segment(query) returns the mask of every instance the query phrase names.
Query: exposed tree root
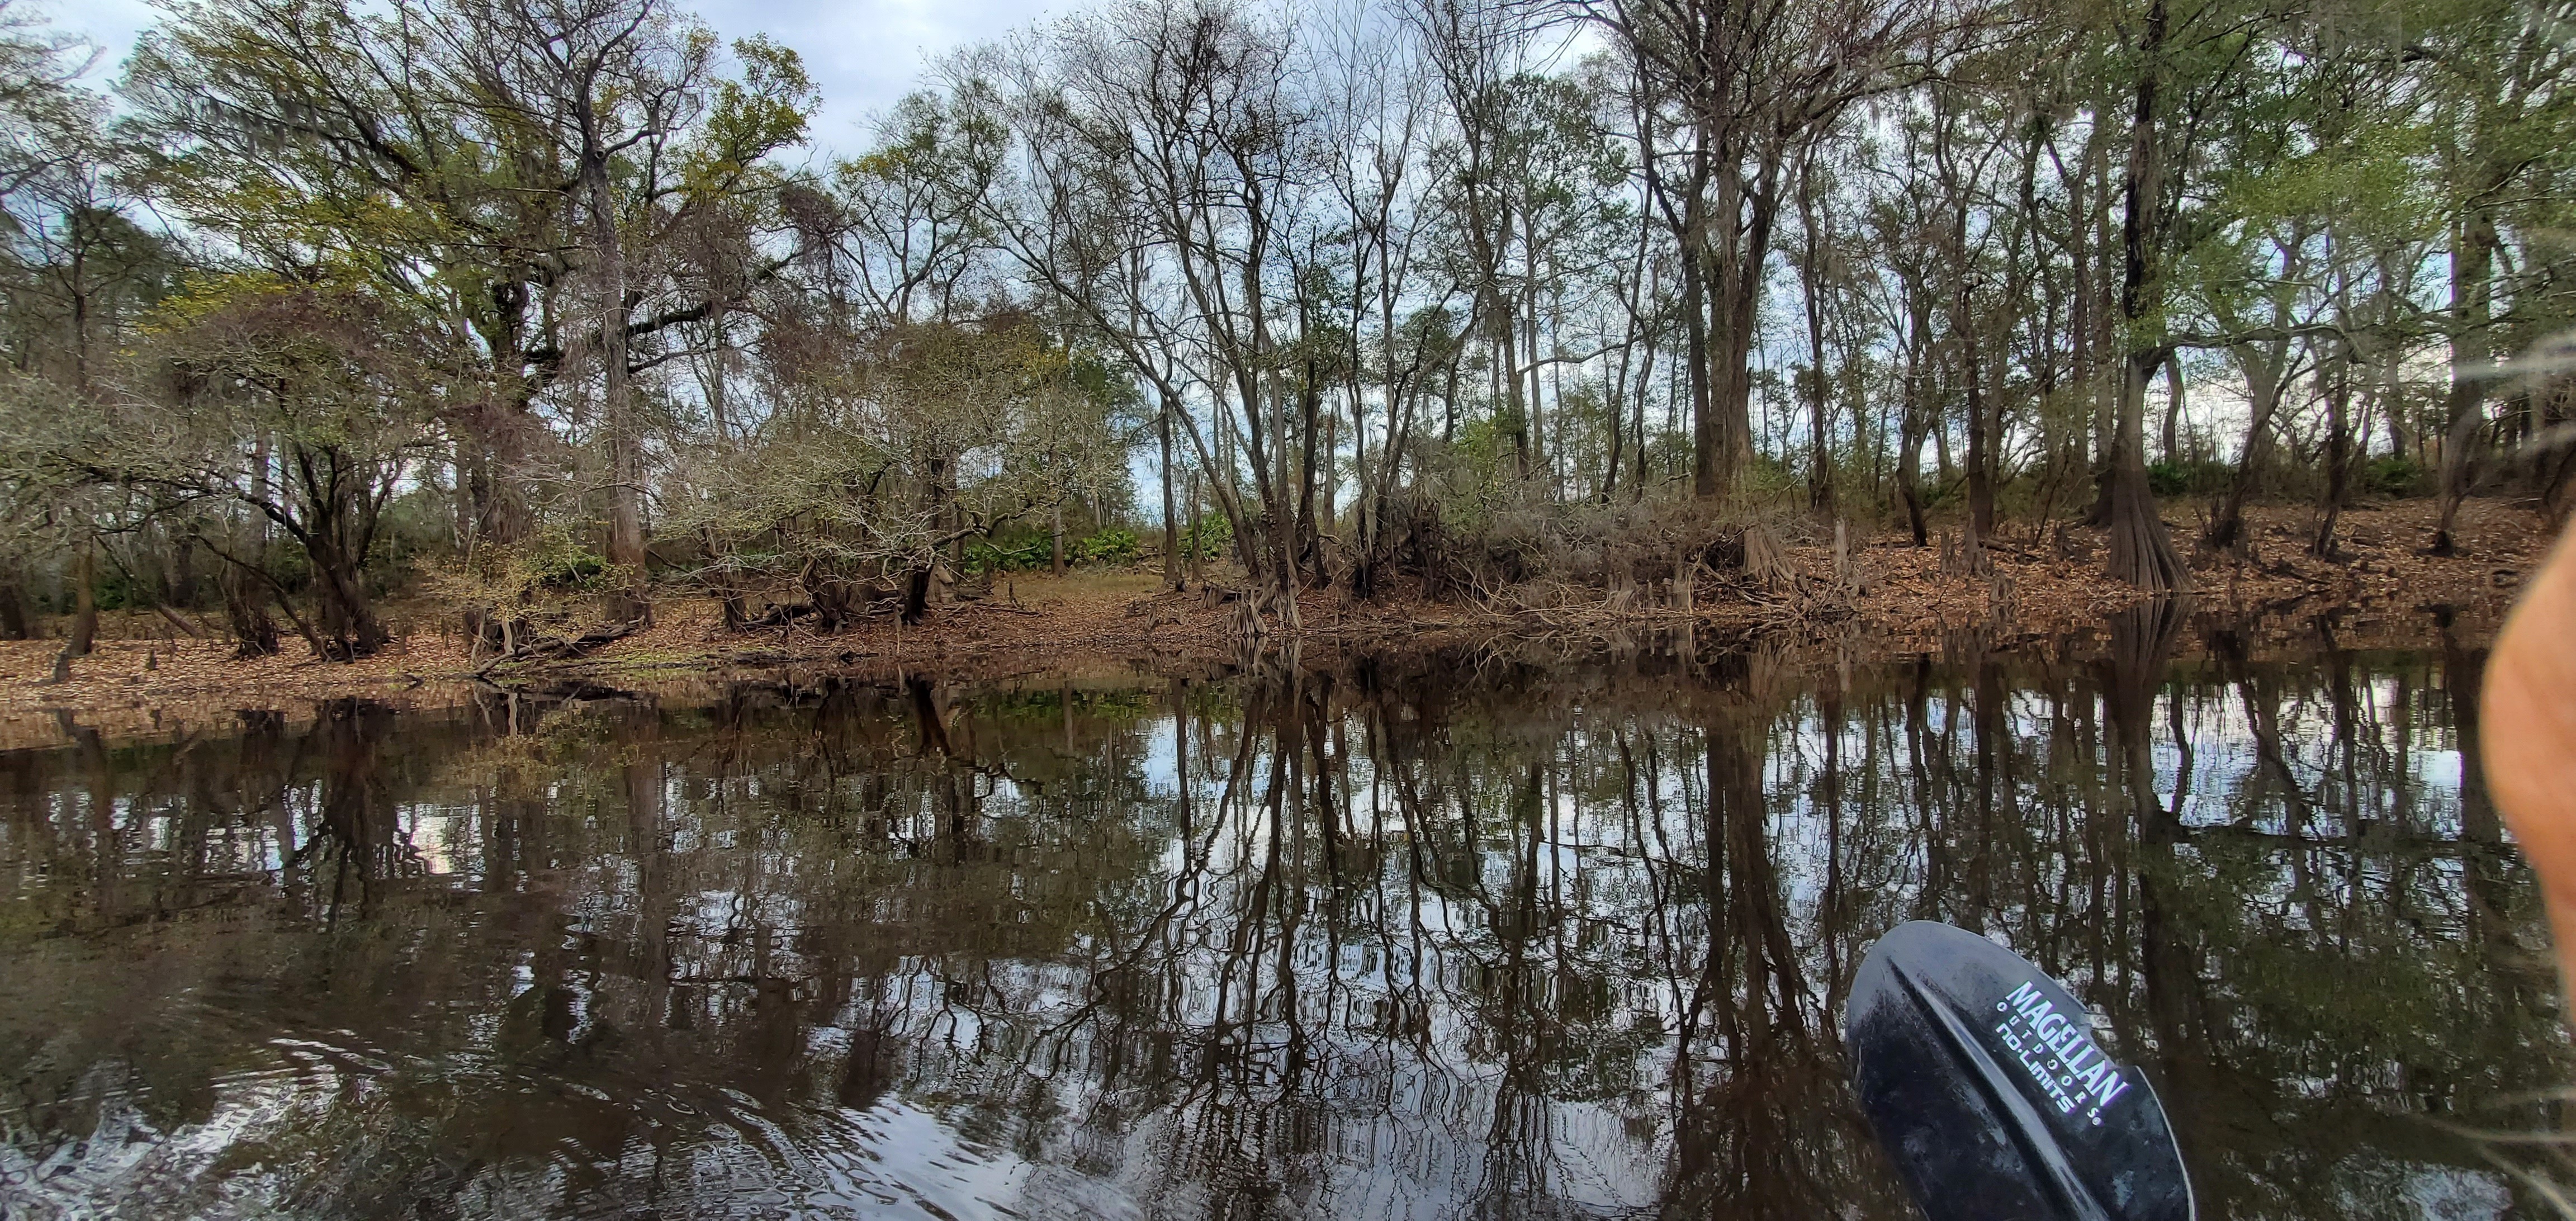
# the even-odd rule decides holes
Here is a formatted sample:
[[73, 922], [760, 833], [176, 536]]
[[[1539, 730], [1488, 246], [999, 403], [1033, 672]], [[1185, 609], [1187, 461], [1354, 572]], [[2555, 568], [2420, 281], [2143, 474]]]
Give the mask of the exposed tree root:
[[537, 636], [521, 642], [514, 648], [485, 662], [473, 672], [479, 679], [506, 664], [540, 661], [558, 661], [575, 659], [651, 626], [648, 618], [637, 618], [591, 630], [572, 637]]

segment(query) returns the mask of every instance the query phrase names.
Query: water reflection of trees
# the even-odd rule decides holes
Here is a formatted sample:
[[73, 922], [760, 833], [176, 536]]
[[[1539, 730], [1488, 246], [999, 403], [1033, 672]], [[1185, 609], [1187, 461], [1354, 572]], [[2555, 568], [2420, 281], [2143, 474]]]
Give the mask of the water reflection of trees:
[[[2121, 622], [2101, 659], [2060, 665], [1988, 654], [1812, 675], [1748, 653], [1579, 676], [1312, 673], [1138, 690], [1040, 689], [970, 698], [925, 686], [744, 687], [703, 708], [508, 699], [434, 719], [345, 702], [176, 744], [112, 747], [77, 729], [71, 749], [0, 757], [12, 913], [0, 951], [32, 1002], [0, 1020], [7, 1172], [66, 1184], [83, 1136], [125, 1125], [161, 1150], [109, 1180], [211, 1201], [216, 1170], [269, 1167], [285, 1204], [356, 1213], [429, 1199], [458, 1214], [841, 1202], [1099, 1211], [1123, 1196], [1159, 1215], [1903, 1215], [1842, 1095], [1837, 1008], [1862, 949], [1897, 920], [1938, 917], [2001, 936], [2071, 982], [2165, 1091], [2212, 1217], [2410, 1214], [2435, 1195], [2496, 1191], [2474, 1154], [2422, 1121], [2557, 1080], [2564, 1065], [2531, 893], [2473, 774], [2475, 651], [2258, 663], [2224, 633], [2177, 666], [2178, 619], [2150, 609]], [[166, 1139], [223, 1115], [229, 1143]]]

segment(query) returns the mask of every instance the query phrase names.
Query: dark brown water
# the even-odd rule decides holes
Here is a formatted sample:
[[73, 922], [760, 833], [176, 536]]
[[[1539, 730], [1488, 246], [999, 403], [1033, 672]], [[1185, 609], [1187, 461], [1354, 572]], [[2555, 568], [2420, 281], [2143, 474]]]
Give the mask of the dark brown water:
[[2168, 1100], [2208, 1218], [2535, 1216], [2539, 1199], [2446, 1125], [2553, 1127], [2540, 1092], [2569, 1074], [2531, 881], [2506, 842], [2474, 772], [2474, 653], [2438, 649], [2261, 663], [1959, 659], [1801, 669], [1755, 654], [1571, 673], [1446, 667], [1106, 688], [746, 687], [707, 705], [528, 700], [402, 716], [363, 704], [220, 718], [165, 741], [0, 755], [0, 1211], [12, 1217], [1442, 1217], [1907, 1215], [1846, 1099], [1836, 1041], [1843, 989], [1863, 950], [1897, 920], [1943, 918], [1996, 935], [2069, 980]]

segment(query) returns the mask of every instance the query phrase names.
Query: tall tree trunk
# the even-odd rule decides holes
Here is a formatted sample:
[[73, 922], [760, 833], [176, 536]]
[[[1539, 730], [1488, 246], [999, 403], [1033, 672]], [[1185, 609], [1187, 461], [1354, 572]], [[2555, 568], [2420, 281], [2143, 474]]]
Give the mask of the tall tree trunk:
[[319, 579], [320, 628], [336, 655], [329, 660], [344, 661], [378, 652], [389, 640], [367, 594], [359, 559], [346, 548], [330, 540], [331, 536], [317, 532], [307, 551]]
[[1551, 500], [1558, 498], [1551, 447], [1546, 436], [1546, 414], [1541, 401], [1539, 322], [1539, 241], [1535, 224], [1535, 207], [1526, 207], [1521, 210], [1525, 274], [1521, 301], [1525, 341], [1527, 424], [1530, 431], [1530, 462], [1545, 478], [1544, 498]]
[[1680, 260], [1682, 273], [1682, 306], [1686, 324], [1685, 349], [1688, 388], [1692, 417], [1693, 495], [1706, 499], [1720, 494], [1717, 408], [1712, 400], [1706, 271], [1701, 238], [1686, 236]]
[[95, 541], [84, 540], [76, 551], [72, 576], [75, 607], [66, 654], [76, 657], [87, 656], [93, 651], [98, 622], [98, 607], [96, 598]]
[[1818, 149], [1811, 143], [1801, 161], [1798, 203], [1804, 243], [1801, 277], [1810, 361], [1807, 389], [1810, 438], [1810, 462], [1808, 496], [1810, 510], [1821, 517], [1833, 516], [1835, 496], [1829, 428], [1828, 384], [1825, 371], [1825, 347], [1822, 297], [1825, 279], [1823, 264], [1825, 244], [1818, 229], [1819, 219], [1815, 205], [1813, 164]]
[[2271, 423], [2281, 396], [2284, 355], [2279, 347], [2269, 350], [2254, 344], [2244, 344], [2237, 349], [2239, 371], [2246, 383], [2248, 402], [2248, 424], [2236, 467], [2200, 539], [2204, 547], [2246, 554], [2249, 542], [2244, 530], [2243, 511], [2270, 453]]
[[597, 307], [603, 380], [602, 419], [608, 458], [608, 526], [605, 556], [626, 582], [610, 599], [609, 612], [618, 619], [651, 621], [651, 606], [646, 593], [647, 559], [643, 526], [639, 424], [634, 407], [629, 362], [626, 271], [609, 178], [607, 149], [585, 98], [582, 173], [587, 188], [597, 279]]
[[2185, 409], [2186, 397], [2186, 385], [2178, 351], [2167, 352], [2163, 367], [2168, 392], [2166, 408], [2162, 421], [2160, 455], [2168, 463], [2178, 462], [2181, 458], [2179, 439], [2179, 425]]
[[529, 442], [536, 427], [532, 406], [538, 383], [527, 375], [529, 290], [513, 276], [497, 274], [484, 290], [490, 304], [476, 328], [490, 353], [489, 383], [482, 403], [469, 414], [469, 428], [459, 444], [473, 480], [469, 494], [473, 540], [477, 546], [507, 549], [524, 542], [533, 532], [535, 515], [525, 471]]
[[1650, 328], [1634, 393], [1632, 430], [1635, 441], [1635, 454], [1632, 464], [1631, 500], [1641, 503], [1646, 493], [1649, 481], [1649, 448], [1646, 427], [1646, 405], [1654, 370], [1654, 361], [1658, 338]]
[[1315, 516], [1318, 532], [1316, 540], [1315, 573], [1319, 582], [1329, 584], [1331, 579], [1323, 546], [1323, 536], [1338, 536], [1338, 413], [1326, 409], [1319, 417], [1322, 436], [1319, 448], [1320, 466], [1315, 476], [1318, 484]]
[[1965, 405], [1969, 419], [1967, 443], [1968, 487], [1972, 526], [1982, 540], [1994, 538], [1996, 528], [1996, 489], [1998, 481], [1998, 460], [1984, 387], [1978, 339], [1972, 332], [1967, 338]]
[[2167, 0], [2151, 0], [2142, 40], [2124, 195], [2122, 313], [2127, 348], [2111, 466], [2108, 575], [2152, 592], [2168, 592], [2186, 587], [2187, 571], [2161, 519], [2145, 470], [2143, 426], [2147, 385], [2170, 351], [2146, 338], [2156, 303], [2149, 297], [2165, 230], [2163, 169], [2158, 125], [2158, 99], [2168, 18]]
[[[1369, 463], [1365, 398], [1360, 385], [1361, 367], [1354, 353], [1353, 376], [1348, 390], [1351, 410], [1355, 482], [1351, 546], [1346, 550], [1351, 567], [1351, 592], [1362, 600], [1375, 597], [1375, 560], [1381, 526], [1380, 497], [1375, 475]], [[1397, 447], [1394, 436], [1399, 422], [1398, 397], [1390, 352], [1388, 373], [1381, 382], [1386, 396], [1389, 438], [1384, 459], [1391, 467], [1384, 473], [1391, 478]], [[1393, 334], [1391, 325], [1384, 333]]]
[[2112, 461], [2107, 575], [2151, 592], [2171, 592], [2187, 587], [2187, 572], [2164, 524], [2149, 482], [2143, 458], [2143, 419], [2146, 388], [2161, 360], [2161, 353], [2151, 352], [2136, 355], [2127, 363]]
[[2354, 358], [2347, 341], [2337, 341], [2337, 354], [2331, 372], [2321, 372], [2321, 377], [2328, 377], [2326, 398], [2328, 409], [2328, 436], [2326, 440], [2326, 485], [2317, 528], [2309, 549], [2314, 556], [2331, 559], [2337, 555], [2336, 531], [2342, 506], [2349, 497], [2353, 442], [2349, 409], [2350, 391], [2350, 369]]
[[[2069, 285], [2067, 295], [2068, 373], [2079, 401], [2089, 402], [2097, 373], [2098, 350], [2093, 342], [2093, 324], [2095, 261], [2090, 235], [2094, 224], [2081, 165], [2075, 174], [2060, 173], [2067, 200]], [[2088, 412], [2079, 417], [2067, 441], [2077, 471], [2084, 469], [2093, 425]], [[2100, 142], [2098, 134], [2087, 136], [2087, 157]]]
[[1167, 589], [1177, 590], [1183, 588], [1180, 548], [1181, 544], [1175, 494], [1174, 457], [1171, 416], [1175, 406], [1168, 394], [1160, 398], [1161, 407], [1157, 419], [1157, 435], [1160, 459], [1160, 486], [1163, 514], [1164, 556], [1164, 584]]
[[1781, 152], [1767, 148], [1752, 184], [1744, 183], [1740, 164], [1721, 156], [1719, 166], [1719, 204], [1713, 216], [1721, 235], [1711, 293], [1715, 324], [1712, 337], [1710, 391], [1713, 418], [1707, 436], [1715, 451], [1703, 459], [1700, 496], [1726, 496], [1735, 493], [1752, 459], [1750, 354], [1759, 315], [1760, 290], [1776, 212]]
[[1623, 349], [1613, 369], [1612, 384], [1603, 401], [1604, 419], [1608, 434], [1603, 479], [1598, 499], [1601, 504], [1610, 504], [1616, 494], [1622, 461], [1625, 457], [1627, 393], [1633, 338]]
[[1320, 552], [1320, 533], [1317, 515], [1318, 484], [1330, 459], [1321, 450], [1320, 406], [1323, 393], [1315, 363], [1310, 359], [1305, 366], [1305, 375], [1299, 388], [1296, 421], [1299, 432], [1297, 480], [1293, 558], [1302, 572], [1312, 573], [1320, 585], [1325, 575]]
[[1961, 350], [1964, 402], [1967, 418], [1967, 481], [1971, 528], [1978, 539], [1992, 539], [1995, 531], [1995, 458], [1991, 446], [1982, 380], [1981, 344], [1973, 316], [1969, 282], [1964, 277], [1958, 287], [1953, 331]]
[[[1955, 352], [1957, 387], [1966, 419], [1966, 486], [1969, 511], [1968, 534], [1971, 540], [1991, 538], [1994, 532], [1994, 463], [1983, 382], [1983, 335], [1974, 311], [1980, 268], [1971, 246], [1972, 188], [1961, 179], [1976, 176], [1977, 170], [1962, 174], [1951, 147], [1955, 124], [1945, 89], [1933, 92], [1934, 117], [1932, 152], [1934, 174], [1943, 187], [1948, 221], [1940, 235], [1950, 279], [1948, 330], [1950, 351]], [[1948, 482], [1950, 460], [1944, 427], [1940, 454], [1944, 480]], [[2007, 292], [2005, 302], [2017, 307], [2020, 298]], [[2015, 262], [2007, 252], [2007, 270]]]
[[[85, 396], [89, 389], [90, 349], [90, 294], [86, 289], [85, 263], [88, 242], [76, 239], [72, 244], [69, 270], [71, 317], [74, 353], [73, 385], [76, 392]], [[89, 223], [84, 215], [75, 212], [70, 222], [77, 228]]]
[[2439, 519], [2429, 549], [2435, 555], [2457, 555], [2456, 524], [2458, 511], [2475, 479], [2476, 450], [2484, 423], [2493, 268], [2499, 241], [2492, 216], [2482, 207], [2473, 209], [2452, 241], [2449, 367], [2450, 379], [2439, 481]]
[[2125, 361], [2116, 332], [2122, 315], [2117, 300], [2119, 280], [2112, 268], [2115, 239], [2111, 231], [2109, 200], [2113, 191], [2108, 151], [2113, 137], [2102, 133], [2087, 139], [2088, 172], [2094, 181], [2093, 197], [2104, 205], [2087, 211], [2074, 220], [2088, 231], [2091, 273], [2082, 300], [2086, 329], [2085, 392], [2091, 405], [2091, 468], [2097, 492], [2085, 518], [2086, 524], [2107, 527], [2111, 520], [2120, 399], [2125, 383]]
[[2405, 459], [2411, 448], [2411, 427], [2406, 417], [2403, 345], [2389, 343], [2384, 354], [2380, 391], [2392, 458]]
[[0, 568], [0, 639], [23, 640], [30, 638], [30, 631], [23, 591], [23, 570], [13, 562]]
[[[1690, 418], [1693, 496], [1705, 498], [1719, 494], [1718, 428], [1711, 386], [1709, 317], [1710, 308], [1706, 186], [1714, 161], [1704, 130], [1694, 130], [1688, 172], [1678, 189], [1668, 189], [1655, 157], [1644, 158], [1643, 167], [1650, 199], [1674, 237], [1678, 254], [1680, 312], [1684, 321], [1683, 372]], [[1637, 110], [1641, 139], [1647, 147], [1654, 147], [1654, 107], [1645, 105]]]
[[1525, 482], [1533, 475], [1536, 461], [1530, 424], [1530, 409], [1519, 372], [1517, 342], [1518, 327], [1512, 306], [1497, 295], [1495, 320], [1492, 324], [1495, 376], [1503, 393], [1508, 434], [1514, 447], [1515, 475]]
[[1926, 546], [1929, 540], [1925, 498], [1921, 486], [1921, 464], [1928, 412], [1924, 403], [1923, 372], [1924, 335], [1929, 321], [1929, 310], [1918, 287], [1909, 284], [1905, 290], [1909, 305], [1909, 328], [1902, 385], [1903, 401], [1897, 469], [1897, 479], [1913, 542], [1917, 548]]

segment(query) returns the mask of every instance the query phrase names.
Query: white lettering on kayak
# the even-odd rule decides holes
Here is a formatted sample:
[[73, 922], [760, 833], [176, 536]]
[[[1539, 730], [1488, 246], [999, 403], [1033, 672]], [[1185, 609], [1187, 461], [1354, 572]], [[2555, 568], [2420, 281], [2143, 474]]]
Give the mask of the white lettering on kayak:
[[2013, 1059], [2050, 1104], [2062, 1114], [2073, 1115], [2080, 1111], [2089, 1124], [2100, 1126], [2106, 1109], [2130, 1086], [2126, 1074], [2089, 1039], [2089, 1021], [2080, 1013], [2061, 1013], [2037, 981], [2024, 981], [1994, 1006], [2003, 1016], [1993, 1029]]
[[2112, 1074], [2100, 1085], [2094, 1091], [2098, 1099], [2098, 1106], [2107, 1106], [2128, 1088], [2128, 1084], [2124, 1076], [2117, 1074]]

